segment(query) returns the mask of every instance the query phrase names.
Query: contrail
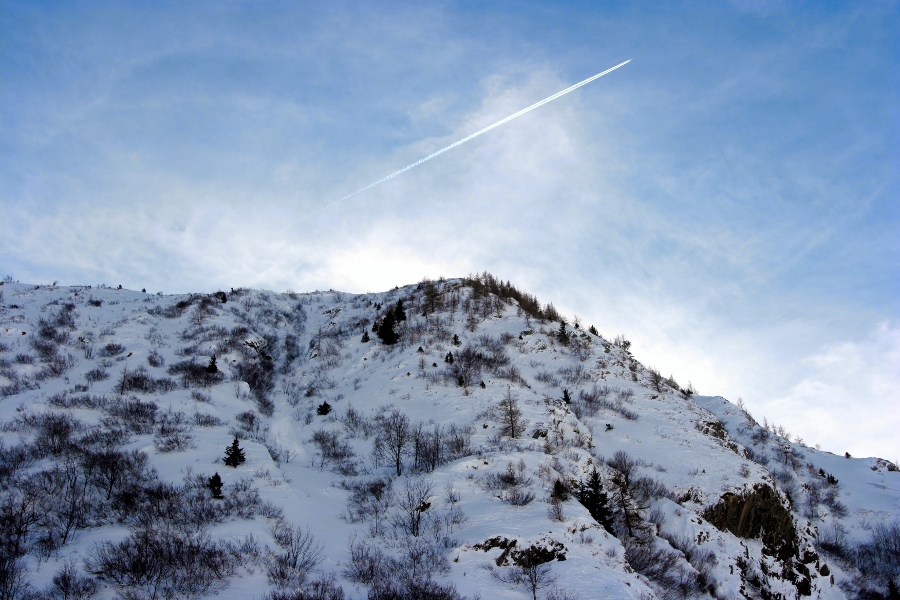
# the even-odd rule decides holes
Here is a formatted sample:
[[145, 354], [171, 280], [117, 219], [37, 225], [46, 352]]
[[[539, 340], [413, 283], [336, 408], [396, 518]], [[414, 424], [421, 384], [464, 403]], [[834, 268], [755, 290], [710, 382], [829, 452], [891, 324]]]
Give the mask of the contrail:
[[340, 199], [325, 205], [321, 210], [359, 194], [420, 165], [487, 132], [575, 90], [631, 62], [630, 59], [580, 82], [513, 114], [466, 137], [417, 161], [358, 190]]

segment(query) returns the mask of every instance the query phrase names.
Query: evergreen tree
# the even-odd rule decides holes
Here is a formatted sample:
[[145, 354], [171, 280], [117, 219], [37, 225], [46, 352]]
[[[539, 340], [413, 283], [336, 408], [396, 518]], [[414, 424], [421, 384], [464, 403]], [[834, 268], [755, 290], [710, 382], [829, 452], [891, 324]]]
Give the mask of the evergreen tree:
[[377, 333], [378, 336], [384, 344], [389, 345], [395, 344], [400, 340], [395, 330], [396, 319], [395, 318], [394, 311], [389, 309], [382, 320], [378, 328]]
[[407, 317], [403, 308], [403, 303], [402, 299], [398, 299], [394, 312], [394, 317], [396, 322], [400, 322], [405, 321]]
[[563, 399], [562, 397], [563, 402], [567, 405], [571, 403], [571, 396], [567, 388], [564, 388], [563, 393]]
[[331, 405], [326, 401], [317, 407], [317, 415], [322, 416], [328, 415], [331, 411]]
[[598, 331], [594, 325], [591, 325], [589, 329], [589, 332], [594, 335], [597, 336], [599, 336], [599, 332]]
[[217, 471], [213, 476], [209, 478], [207, 486], [211, 491], [214, 498], [219, 499], [223, 499], [222, 491], [223, 483]]
[[370, 337], [369, 336], [368, 331], [364, 331], [361, 341], [363, 343], [367, 343], [370, 341]]
[[560, 326], [557, 334], [557, 338], [560, 343], [564, 344], [568, 344], [569, 340], [569, 334], [566, 328], [566, 321], [560, 321]]
[[550, 496], [561, 501], [566, 501], [569, 497], [569, 489], [567, 485], [560, 479], [556, 479], [554, 483], [553, 488]]
[[452, 354], [453, 353], [448, 351], [447, 355], [445, 357], [445, 362], [451, 365], [454, 363], [454, 359]]
[[612, 531], [613, 524], [612, 517], [608, 505], [609, 500], [607, 495], [603, 488], [602, 481], [599, 472], [594, 468], [588, 476], [587, 480], [581, 483], [578, 490], [578, 500], [589, 512], [598, 523], [608, 531]]
[[453, 338], [452, 339], [452, 344], [455, 346], [459, 346], [461, 345], [461, 341], [458, 335], [459, 334], [454, 334]]
[[213, 354], [205, 371], [209, 374], [217, 374], [218, 370], [216, 363], [216, 358]]
[[246, 461], [243, 450], [239, 446], [239, 442], [236, 436], [232, 444], [225, 452], [224, 464], [235, 468]]

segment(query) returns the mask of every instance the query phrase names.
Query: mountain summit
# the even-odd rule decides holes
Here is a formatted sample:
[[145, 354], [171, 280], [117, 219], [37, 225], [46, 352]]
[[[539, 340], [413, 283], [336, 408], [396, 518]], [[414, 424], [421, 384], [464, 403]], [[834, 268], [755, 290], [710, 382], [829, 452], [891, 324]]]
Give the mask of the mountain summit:
[[461, 279], [427, 281], [381, 293], [277, 293], [249, 290], [170, 296], [103, 287], [2, 284], [0, 300], [0, 598], [81, 598], [436, 599], [863, 598], [896, 597], [900, 578], [900, 472], [888, 461], [831, 454], [783, 438], [781, 428], [757, 423], [743, 407], [698, 392], [638, 362], [622, 335], [611, 341], [507, 283], [485, 274]]

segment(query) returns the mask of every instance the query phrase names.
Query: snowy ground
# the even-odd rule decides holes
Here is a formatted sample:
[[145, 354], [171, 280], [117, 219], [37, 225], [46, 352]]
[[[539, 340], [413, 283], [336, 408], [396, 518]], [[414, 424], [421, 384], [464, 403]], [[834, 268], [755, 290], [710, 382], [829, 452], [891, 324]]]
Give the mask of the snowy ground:
[[[375, 294], [353, 295], [332, 291], [301, 294], [239, 290], [223, 296], [160, 296], [120, 289], [4, 284], [0, 306], [0, 418], [4, 448], [34, 442], [41, 434], [28, 415], [68, 413], [82, 422], [77, 434], [108, 427], [108, 409], [61, 406], [82, 396], [136, 398], [158, 404], [152, 432], [132, 434], [121, 449], [144, 451], [160, 480], [179, 484], [192, 474], [221, 476], [227, 494], [239, 484], [256, 490], [265, 505], [281, 509], [283, 521], [308, 528], [323, 552], [310, 578], [332, 574], [348, 598], [367, 598], [370, 586], [348, 575], [352, 544], [371, 544], [410, 569], [411, 550], [423, 539], [442, 556], [416, 571], [471, 598], [531, 598], [529, 586], [508, 583], [512, 566], [495, 566], [504, 549], [484, 542], [494, 539], [563, 550], [542, 566], [556, 582], [537, 591], [539, 597], [617, 598], [797, 596], [797, 568], [806, 571], [812, 597], [841, 598], [855, 594], [862, 580], [850, 562], [824, 553], [816, 539], [824, 535], [848, 547], [869, 541], [876, 526], [895, 524], [900, 514], [900, 474], [886, 461], [838, 456], [786, 441], [764, 429], [725, 399], [686, 394], [674, 381], [657, 378], [631, 355], [622, 339], [617, 344], [569, 325], [569, 342], [559, 341], [559, 323], [527, 317], [515, 302], [474, 296], [472, 290], [453, 280]], [[629, 564], [620, 523], [608, 533], [572, 495], [551, 519], [550, 493], [557, 478], [572, 486], [598, 467], [610, 495], [616, 488], [609, 462], [623, 450], [633, 462], [633, 480], [643, 479], [636, 507], [647, 535], [642, 544], [672, 558], [666, 575]], [[790, 511], [798, 534], [797, 561], [805, 552], [806, 563], [776, 564], [759, 539], [746, 539], [715, 527], [701, 516], [727, 493], [738, 497], [760, 486], [769, 486]], [[415, 469], [411, 445], [404, 448], [401, 477], [388, 457], [374, 458], [376, 416], [400, 410], [414, 424], [468, 432], [468, 449], [430, 469]], [[97, 518], [77, 526], [65, 545], [42, 554], [34, 543], [23, 557], [27, 578], [35, 589], [46, 589], [64, 562], [74, 558], [81, 571], [101, 540], [118, 542], [128, 537], [129, 525]], [[387, 502], [382, 520], [348, 518], [352, 483], [379, 478], [391, 480], [394, 495], [411, 485], [427, 485], [420, 532], [414, 535], [396, 525], [402, 502]], [[271, 529], [278, 516], [272, 511], [243, 518], [232, 514], [204, 527], [212, 539], [243, 543], [251, 533], [260, 546], [279, 551]], [[243, 559], [217, 593], [219, 598], [261, 598], [274, 587], [263, 556]], [[192, 359], [206, 367], [213, 355], [222, 380], [211, 385], [185, 384], [169, 367]], [[400, 343], [382, 345], [371, 324], [401, 298], [408, 318], [399, 324]], [[492, 359], [465, 373], [471, 379], [461, 386], [446, 360], [448, 352], [457, 357], [467, 348]], [[167, 390], [122, 392], [122, 376], [142, 369], [150, 379], [174, 381]], [[162, 414], [184, 414], [181, 446], [173, 450], [160, 443]], [[18, 482], [61, 461], [51, 453], [30, 464], [0, 493], [15, 498]], [[515, 438], [505, 435], [501, 401], [510, 395], [518, 402], [521, 430]], [[221, 462], [236, 433], [248, 460], [235, 469]], [[342, 445], [344, 457], [328, 458], [313, 438], [317, 431]], [[261, 385], [247, 365], [269, 365], [270, 386]], [[113, 598], [123, 587], [106, 577], [98, 597]], [[511, 492], [535, 498], [519, 507], [509, 501]], [[54, 356], [39, 348], [56, 333]], [[490, 485], [508, 476], [517, 481], [510, 489]], [[351, 407], [361, 425], [354, 430], [346, 416]], [[316, 412], [327, 401], [330, 415]]]

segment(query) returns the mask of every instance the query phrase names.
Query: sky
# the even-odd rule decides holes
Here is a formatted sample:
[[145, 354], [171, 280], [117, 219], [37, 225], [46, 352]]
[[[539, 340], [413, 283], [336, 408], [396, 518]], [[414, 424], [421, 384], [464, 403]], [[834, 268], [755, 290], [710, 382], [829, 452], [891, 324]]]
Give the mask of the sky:
[[[432, 278], [489, 271], [610, 337], [624, 334], [637, 358], [705, 394], [743, 400], [752, 413], [827, 451], [900, 460], [900, 37], [899, 2], [526, 2], [3, 2], [0, 6], [0, 273], [27, 283], [102, 284], [167, 293], [208, 292], [242, 286], [276, 290], [379, 291]], [[632, 63], [360, 195], [337, 200], [506, 116], [630, 58]]]

